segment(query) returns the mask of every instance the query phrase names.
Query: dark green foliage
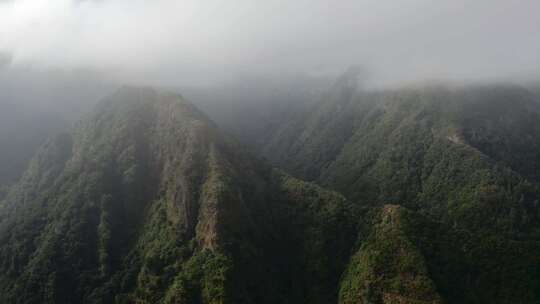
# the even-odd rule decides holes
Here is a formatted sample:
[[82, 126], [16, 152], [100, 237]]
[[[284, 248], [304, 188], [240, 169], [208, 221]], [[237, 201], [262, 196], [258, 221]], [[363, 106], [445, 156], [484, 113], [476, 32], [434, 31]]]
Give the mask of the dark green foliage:
[[225, 137], [197, 110], [177, 96], [158, 93], [149, 89], [124, 88], [101, 104], [69, 134], [62, 135], [48, 142], [35, 157], [20, 183], [13, 187], [0, 207], [0, 303], [295, 303], [300, 302], [321, 303], [336, 302], [340, 276], [346, 265], [356, 233], [353, 207], [340, 195], [288, 177], [252, 157], [235, 143]]
[[540, 297], [540, 182], [539, 178], [540, 108], [537, 98], [521, 88], [503, 86], [459, 88], [430, 87], [378, 92], [359, 92], [354, 88], [355, 73], [344, 76], [318, 105], [281, 128], [261, 149], [276, 163], [298, 175], [340, 191], [344, 196], [292, 177], [253, 157], [219, 131], [204, 115], [180, 97], [147, 89], [124, 88], [102, 103], [69, 134], [60, 135], [48, 141], [35, 156], [20, 182], [0, 192], [0, 303], [14, 303], [348, 303], [537, 303]]
[[183, 268], [175, 278], [173, 284], [167, 292], [164, 303], [210, 303], [214, 304], [231, 302], [228, 298], [226, 285], [230, 279], [229, 276], [232, 266], [231, 261], [225, 256], [206, 251], [196, 255], [184, 264]]
[[[502, 85], [451, 88], [440, 86], [432, 86], [386, 91], [359, 91], [346, 86], [339, 86], [339, 82], [321, 103], [275, 131], [273, 139], [263, 145], [264, 154], [276, 164], [302, 178], [312, 180], [338, 191], [360, 206], [378, 207], [387, 204], [402, 205], [443, 226], [450, 239], [438, 244], [439, 234], [434, 231], [421, 234], [412, 231], [406, 238], [411, 239], [424, 235], [427, 240], [422, 246], [402, 247], [418, 259], [417, 272], [436, 285], [432, 291], [441, 301], [453, 303], [536, 303], [540, 298], [538, 280], [540, 228], [539, 216], [540, 186], [538, 176], [540, 160], [540, 105], [538, 97], [519, 87]], [[354, 256], [352, 265], [366, 263], [356, 278], [349, 269], [349, 280], [369, 284], [364, 275], [384, 275], [389, 271], [399, 278], [402, 274], [388, 263], [374, 263], [371, 259], [388, 258], [400, 260], [393, 252], [402, 242], [401, 237], [385, 243], [384, 238], [367, 237], [370, 225], [365, 223], [359, 238], [361, 250]], [[423, 250], [424, 246], [449, 246], [450, 242], [459, 243], [452, 251], [464, 252], [462, 256], [444, 255]], [[410, 299], [422, 299], [424, 293], [406, 288], [395, 294]], [[395, 290], [392, 279], [383, 279], [374, 290]], [[450, 268], [443, 273], [431, 270], [435, 262]], [[362, 302], [355, 291], [347, 303]], [[464, 277], [468, 285], [461, 287], [455, 274]], [[411, 283], [415, 280], [399, 279], [400, 284]], [[465, 262], [454, 264], [449, 260], [461, 260]], [[397, 297], [388, 303], [400, 302]]]
[[417, 231], [411, 232], [407, 221], [411, 220], [407, 210], [394, 205], [386, 205], [379, 213], [373, 224], [372, 231], [364, 241], [360, 249], [353, 257], [341, 284], [340, 293], [340, 303], [442, 303], [441, 297], [437, 291], [437, 287], [430, 277], [429, 268], [421, 250], [415, 240], [411, 239], [410, 235], [418, 235]]
[[516, 301], [526, 303], [534, 303], [538, 298], [539, 279], [538, 270], [540, 259], [537, 254], [540, 243], [509, 240], [498, 236], [475, 235], [463, 230], [455, 229], [441, 222], [436, 222], [403, 207], [395, 205], [386, 205], [371, 211], [373, 222], [357, 253], [353, 256], [341, 283], [340, 292], [340, 303], [512, 303]]
[[287, 246], [282, 249], [293, 261], [285, 261], [295, 271], [288, 275], [293, 282], [292, 292], [299, 293], [299, 298], [295, 301], [288, 299], [293, 303], [335, 303], [337, 296], [337, 285], [350, 255], [356, 235], [358, 211], [342, 197], [313, 185], [280, 174], [276, 177], [280, 180], [285, 196], [289, 201], [294, 201], [293, 205], [284, 205], [285, 211], [283, 217], [283, 223], [279, 224], [289, 229], [282, 234], [287, 238]]
[[327, 100], [277, 133], [276, 138], [265, 145], [266, 156], [281, 166], [301, 177], [314, 180], [338, 190], [352, 200], [377, 205], [384, 203], [408, 204], [411, 208], [439, 208], [441, 203], [460, 197], [468, 201], [475, 200], [474, 193], [484, 191], [486, 184], [498, 188], [508, 188], [507, 184], [527, 184], [536, 183], [538, 158], [537, 147], [540, 143], [540, 107], [534, 97], [525, 90], [512, 87], [493, 87], [450, 89], [439, 87], [377, 92], [354, 92], [337, 87]]

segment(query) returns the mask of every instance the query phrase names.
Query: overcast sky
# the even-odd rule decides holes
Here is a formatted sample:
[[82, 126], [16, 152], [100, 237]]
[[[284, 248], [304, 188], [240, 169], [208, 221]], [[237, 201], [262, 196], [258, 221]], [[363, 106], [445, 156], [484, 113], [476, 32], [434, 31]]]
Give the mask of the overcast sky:
[[538, 75], [540, 65], [540, 0], [534, 0], [295, 0], [87, 0], [0, 0], [0, 66], [95, 70], [128, 81], [136, 81], [169, 85], [221, 80], [244, 74], [305, 73], [315, 75], [334, 73], [354, 64], [363, 65], [370, 71], [372, 82], [387, 83], [421, 80], [428, 78], [471, 79], [513, 78]]

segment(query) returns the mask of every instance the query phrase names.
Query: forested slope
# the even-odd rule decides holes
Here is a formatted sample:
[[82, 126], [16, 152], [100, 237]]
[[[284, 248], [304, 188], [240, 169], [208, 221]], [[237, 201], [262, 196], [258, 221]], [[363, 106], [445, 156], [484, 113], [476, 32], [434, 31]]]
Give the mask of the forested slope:
[[237, 144], [223, 136], [204, 115], [180, 97], [156, 92], [150, 89], [124, 88], [102, 103], [70, 133], [58, 136], [47, 143], [34, 158], [22, 180], [0, 205], [0, 301], [6, 303], [326, 303], [336, 301], [339, 278], [346, 265], [356, 235], [353, 209], [342, 196], [289, 177], [248, 155]]
[[[505, 84], [458, 86], [442, 85], [422, 85], [400, 89], [372, 91], [357, 89], [353, 74], [340, 78], [322, 101], [274, 131], [274, 136], [262, 146], [263, 154], [274, 163], [296, 176], [310, 180], [340, 192], [358, 206], [370, 206], [375, 210], [389, 203], [408, 210], [444, 228], [449, 236], [460, 235], [452, 241], [438, 245], [439, 230], [419, 232], [412, 231], [396, 233], [373, 224], [374, 235], [363, 240], [359, 253], [354, 256], [343, 286], [359, 284], [363, 287], [342, 287], [342, 302], [347, 303], [427, 303], [443, 302], [458, 303], [535, 303], [540, 297], [539, 293], [540, 189], [540, 102], [536, 95], [520, 87]], [[464, 261], [447, 267], [457, 267], [440, 278], [440, 270], [430, 270], [430, 264], [446, 255], [453, 256], [453, 252], [464, 255], [454, 259]], [[402, 246], [403, 238], [426, 238], [431, 246], [444, 246], [434, 252], [424, 252], [421, 245], [408, 242]], [[461, 287], [458, 281], [451, 278], [458, 272], [469, 287]], [[417, 260], [399, 264], [403, 258], [395, 251], [404, 251], [405, 257]], [[425, 276], [425, 280], [418, 277], [423, 288], [411, 286], [418, 275]]]

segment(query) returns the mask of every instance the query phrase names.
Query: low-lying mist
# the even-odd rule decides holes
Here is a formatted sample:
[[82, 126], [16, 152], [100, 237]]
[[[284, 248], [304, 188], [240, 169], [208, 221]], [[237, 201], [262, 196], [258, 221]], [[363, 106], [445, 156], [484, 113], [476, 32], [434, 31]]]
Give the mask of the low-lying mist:
[[[352, 66], [358, 67], [359, 79], [356, 88], [368, 90], [430, 85], [458, 86], [498, 82], [524, 85], [532, 92], [540, 94], [540, 40], [536, 39], [540, 25], [540, 2], [531, 0], [517, 1], [494, 0], [454, 1], [403, 0], [388, 2], [370, 0], [329, 2], [320, 0], [312, 1], [201, 1], [55, 0], [11, 0], [0, 2], [0, 110], [6, 118], [3, 123], [5, 142], [19, 142], [24, 149], [32, 149], [47, 136], [76, 121], [101, 99], [123, 85], [151, 86], [179, 93], [204, 111], [214, 120], [240, 138], [253, 141], [295, 113], [322, 100], [335, 81]], [[28, 138], [29, 128], [39, 130], [39, 136]]]

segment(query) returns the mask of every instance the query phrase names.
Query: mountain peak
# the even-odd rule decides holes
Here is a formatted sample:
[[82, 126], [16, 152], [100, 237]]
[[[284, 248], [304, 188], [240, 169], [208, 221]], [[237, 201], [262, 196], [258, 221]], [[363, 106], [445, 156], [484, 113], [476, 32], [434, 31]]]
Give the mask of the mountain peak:
[[[78, 303], [89, 299], [93, 303], [158, 303], [248, 303], [274, 303], [294, 292], [287, 283], [290, 278], [304, 282], [307, 288], [294, 297], [314, 299], [310, 303], [327, 303], [333, 298], [355, 234], [348, 203], [339, 195], [273, 171], [265, 164], [246, 153], [235, 143], [222, 135], [200, 111], [177, 95], [146, 88], [124, 87], [105, 100], [62, 141], [51, 141], [38, 156], [38, 161], [8, 196], [6, 204], [9, 215], [0, 217], [0, 274], [0, 302], [14, 302], [16, 297], [24, 302]], [[306, 248], [313, 248], [314, 257], [297, 266], [296, 261], [307, 254]], [[286, 249], [287, 257], [279, 254]], [[331, 231], [341, 236], [337, 239]]]

